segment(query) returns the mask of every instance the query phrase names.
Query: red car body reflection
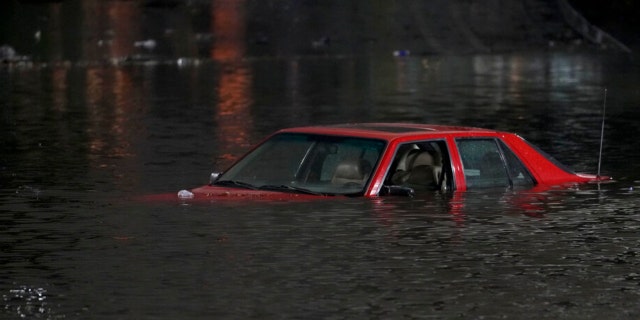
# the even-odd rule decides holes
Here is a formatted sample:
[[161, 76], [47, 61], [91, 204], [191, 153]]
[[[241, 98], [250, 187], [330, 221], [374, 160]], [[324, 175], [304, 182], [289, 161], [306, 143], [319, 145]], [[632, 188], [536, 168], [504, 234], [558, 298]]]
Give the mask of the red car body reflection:
[[204, 201], [232, 200], [236, 201], [255, 200], [279, 201], [322, 199], [334, 196], [350, 196], [379, 197], [387, 195], [411, 195], [415, 193], [433, 191], [447, 193], [455, 193], [475, 189], [498, 188], [504, 189], [525, 188], [544, 188], [553, 186], [609, 180], [609, 177], [573, 172], [516, 134], [493, 130], [468, 127], [402, 123], [364, 123], [323, 126], [314, 126], [283, 129], [266, 138], [229, 168], [217, 176], [207, 185], [166, 195], [149, 196], [144, 199], [151, 201], [163, 200]]

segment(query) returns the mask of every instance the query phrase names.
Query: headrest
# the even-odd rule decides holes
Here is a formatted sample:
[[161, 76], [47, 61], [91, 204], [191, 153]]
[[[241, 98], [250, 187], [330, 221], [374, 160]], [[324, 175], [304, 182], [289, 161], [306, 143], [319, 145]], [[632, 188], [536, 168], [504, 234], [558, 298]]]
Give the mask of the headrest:
[[432, 166], [434, 165], [434, 161], [433, 157], [428, 151], [412, 150], [412, 154], [409, 155], [409, 160], [411, 164], [411, 168], [414, 168], [418, 166]]
[[347, 159], [338, 164], [334, 173], [333, 180], [338, 179], [360, 180], [364, 180], [371, 170], [371, 165], [366, 160], [360, 159]]

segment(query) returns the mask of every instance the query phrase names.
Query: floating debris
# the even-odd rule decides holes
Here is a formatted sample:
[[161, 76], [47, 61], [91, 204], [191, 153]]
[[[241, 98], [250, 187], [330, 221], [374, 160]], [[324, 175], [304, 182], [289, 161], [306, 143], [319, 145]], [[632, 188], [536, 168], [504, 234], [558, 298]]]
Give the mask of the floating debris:
[[177, 195], [179, 199], [192, 199], [194, 198], [194, 194], [191, 192], [187, 190], [180, 190]]

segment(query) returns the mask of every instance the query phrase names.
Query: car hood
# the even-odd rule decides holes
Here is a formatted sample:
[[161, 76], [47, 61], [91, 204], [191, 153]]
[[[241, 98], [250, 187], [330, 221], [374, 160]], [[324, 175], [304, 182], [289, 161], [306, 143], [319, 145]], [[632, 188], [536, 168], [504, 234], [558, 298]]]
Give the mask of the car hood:
[[308, 200], [327, 198], [331, 196], [315, 195], [291, 192], [287, 192], [263, 190], [256, 190], [232, 187], [206, 185], [189, 190], [181, 190], [177, 192], [171, 193], [148, 195], [142, 196], [137, 199], [143, 202], [174, 202], [178, 203], [228, 201], [285, 201]]

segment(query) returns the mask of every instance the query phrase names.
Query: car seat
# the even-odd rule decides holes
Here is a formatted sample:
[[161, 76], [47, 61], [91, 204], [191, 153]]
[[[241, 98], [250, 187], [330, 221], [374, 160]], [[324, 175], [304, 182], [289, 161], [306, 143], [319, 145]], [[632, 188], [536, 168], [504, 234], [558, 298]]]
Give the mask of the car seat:
[[344, 160], [337, 165], [331, 181], [333, 184], [344, 185], [349, 183], [353, 183], [363, 185], [368, 178], [370, 174], [372, 169], [371, 164], [367, 160], [354, 158], [350, 158]]
[[395, 184], [402, 185], [418, 189], [433, 189], [439, 185], [439, 180], [442, 167], [436, 159], [433, 154], [428, 151], [422, 150], [411, 150], [407, 157], [407, 171], [399, 171], [394, 174], [393, 180]]

